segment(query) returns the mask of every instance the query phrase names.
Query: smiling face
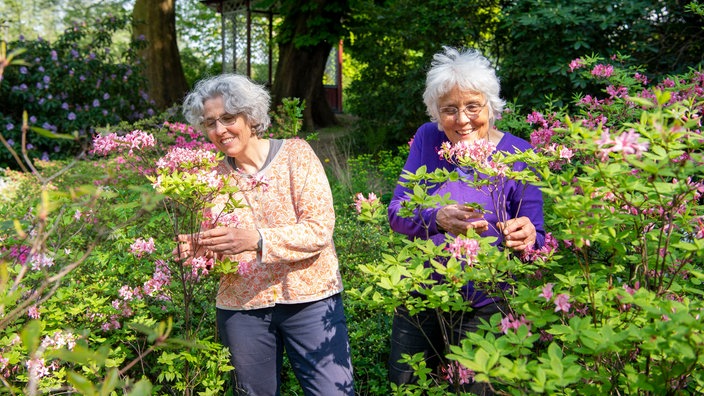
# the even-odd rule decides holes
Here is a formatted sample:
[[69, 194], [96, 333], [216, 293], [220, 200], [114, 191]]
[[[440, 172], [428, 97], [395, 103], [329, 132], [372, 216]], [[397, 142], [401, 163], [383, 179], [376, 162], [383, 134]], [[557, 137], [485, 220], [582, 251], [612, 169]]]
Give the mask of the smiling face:
[[222, 122], [229, 123], [233, 120], [222, 116], [227, 114], [224, 108], [224, 103], [222, 97], [215, 97], [204, 102], [203, 115], [205, 120], [206, 130], [209, 140], [222, 152], [228, 156], [236, 159], [240, 159], [247, 156], [247, 153], [253, 149], [253, 142], [257, 140], [252, 129], [244, 115], [239, 115], [235, 117], [234, 122], [230, 125], [225, 126]]
[[[469, 143], [479, 139], [487, 139], [492, 128], [489, 107], [486, 103], [486, 98], [480, 93], [472, 91], [464, 91], [456, 87], [439, 98], [438, 105], [440, 109], [448, 107], [460, 109], [455, 115], [444, 114], [441, 110], [438, 122], [440, 126], [453, 145], [462, 140]], [[476, 115], [468, 116], [467, 112], [463, 111], [467, 106], [472, 107], [482, 106]]]

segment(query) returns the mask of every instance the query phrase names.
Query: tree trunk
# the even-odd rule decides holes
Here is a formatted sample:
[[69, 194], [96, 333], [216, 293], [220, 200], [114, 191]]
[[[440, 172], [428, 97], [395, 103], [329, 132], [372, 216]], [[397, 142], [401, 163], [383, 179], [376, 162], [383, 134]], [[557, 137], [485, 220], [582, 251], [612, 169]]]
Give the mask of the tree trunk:
[[306, 105], [303, 116], [303, 128], [310, 131], [317, 127], [324, 127], [336, 124], [337, 120], [326, 98], [323, 83], [323, 75], [328, 57], [332, 48], [343, 35], [345, 30], [341, 21], [349, 11], [348, 0], [282, 0], [280, 10], [283, 20], [278, 33], [279, 58], [272, 89], [272, 94], [275, 105], [281, 103], [283, 98], [296, 97], [305, 100]]
[[279, 58], [274, 83], [272, 89], [272, 94], [275, 104], [279, 104], [283, 98], [296, 97], [305, 100], [305, 108], [303, 114], [303, 129], [310, 131], [319, 127], [324, 127], [337, 124], [337, 120], [326, 98], [323, 83], [323, 75], [327, 59], [332, 48], [330, 44], [320, 42], [317, 46], [296, 49], [293, 44], [279, 45]]
[[155, 101], [155, 107], [162, 110], [181, 102], [187, 92], [188, 87], [181, 63], [177, 42], [175, 19], [175, 0], [136, 0], [133, 10], [133, 39], [142, 36], [147, 42], [147, 46], [139, 53], [145, 63], [145, 76], [148, 82], [148, 93], [151, 99]]

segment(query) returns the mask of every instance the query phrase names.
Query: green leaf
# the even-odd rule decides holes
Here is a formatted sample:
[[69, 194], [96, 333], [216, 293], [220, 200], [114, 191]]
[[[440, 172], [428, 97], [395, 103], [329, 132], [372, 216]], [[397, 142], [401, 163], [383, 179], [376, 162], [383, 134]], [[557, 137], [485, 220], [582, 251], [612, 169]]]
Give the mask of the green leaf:
[[21, 338], [22, 342], [26, 349], [28, 355], [33, 355], [37, 349], [39, 345], [40, 341], [41, 329], [41, 322], [38, 320], [32, 320], [22, 329], [21, 334]]
[[96, 395], [96, 390], [92, 383], [84, 376], [70, 370], [67, 374], [67, 379], [70, 384], [81, 394], [85, 396], [91, 396]]

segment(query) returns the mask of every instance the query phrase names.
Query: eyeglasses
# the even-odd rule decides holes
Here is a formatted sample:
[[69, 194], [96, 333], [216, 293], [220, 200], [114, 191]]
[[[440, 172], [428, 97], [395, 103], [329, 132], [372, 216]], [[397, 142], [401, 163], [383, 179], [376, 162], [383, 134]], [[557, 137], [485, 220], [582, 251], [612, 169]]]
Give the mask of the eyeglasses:
[[236, 122], [239, 115], [226, 113], [217, 118], [209, 118], [204, 120], [202, 124], [204, 128], [208, 131], [214, 131], [217, 127], [217, 122], [224, 126], [228, 126], [232, 125]]
[[[479, 113], [481, 112], [488, 102], [486, 102], [482, 105], [475, 103], [469, 104], [465, 106], [462, 110], [466, 116], [470, 119], [474, 119], [478, 117]], [[447, 107], [443, 107], [439, 109], [441, 115], [446, 118], [457, 118], [461, 110], [456, 107], [451, 106]]]

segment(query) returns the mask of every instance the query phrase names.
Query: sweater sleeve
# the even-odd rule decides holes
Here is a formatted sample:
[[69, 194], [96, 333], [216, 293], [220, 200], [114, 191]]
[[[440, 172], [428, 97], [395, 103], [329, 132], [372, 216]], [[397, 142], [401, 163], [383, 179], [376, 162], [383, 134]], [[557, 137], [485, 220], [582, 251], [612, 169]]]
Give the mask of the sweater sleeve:
[[289, 224], [258, 229], [264, 242], [261, 258], [262, 263], [292, 263], [315, 257], [326, 248], [331, 249], [335, 218], [331, 189], [325, 172], [321, 162], [308, 143], [303, 140], [292, 140], [293, 149], [288, 152], [288, 169], [290, 181], [290, 191], [286, 191], [280, 199], [291, 200], [291, 204], [284, 207], [292, 207], [294, 220]]
[[432, 172], [443, 165], [437, 153], [441, 143], [444, 136], [437, 128], [436, 124], [425, 124], [418, 129], [411, 144], [410, 151], [392, 198], [389, 204], [387, 212], [391, 229], [397, 232], [413, 237], [429, 238], [434, 235], [439, 233], [436, 221], [436, 216], [439, 208], [416, 209], [412, 217], [402, 217], [400, 213], [403, 203], [410, 200], [412, 190], [400, 184], [406, 181], [405, 176], [406, 172], [415, 173], [421, 166], [425, 165], [428, 172]]

